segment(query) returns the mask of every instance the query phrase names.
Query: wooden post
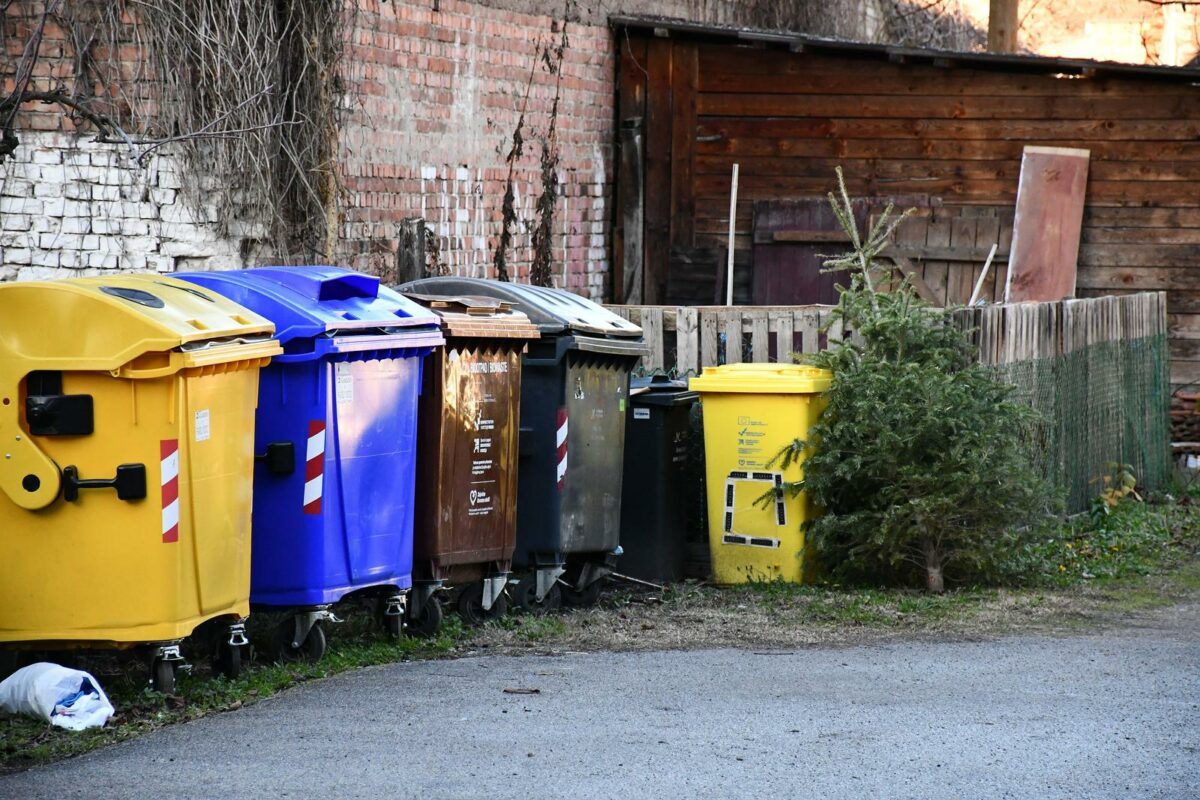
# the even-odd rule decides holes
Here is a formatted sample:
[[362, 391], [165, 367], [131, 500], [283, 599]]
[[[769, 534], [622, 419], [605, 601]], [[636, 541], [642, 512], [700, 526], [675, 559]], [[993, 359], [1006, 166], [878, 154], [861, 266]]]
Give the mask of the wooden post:
[[621, 277], [621, 285], [613, 287], [616, 298], [623, 303], [640, 304], [643, 299], [644, 252], [643, 247], [644, 225], [644, 154], [643, 120], [640, 116], [622, 121], [621, 129], [621, 170], [618, 190], [621, 194], [623, 233], [623, 273]]
[[993, 243], [991, 249], [969, 299], [967, 305], [969, 307], [974, 307], [979, 298], [989, 270], [998, 248], [998, 243]]
[[649, 304], [662, 304], [665, 298], [669, 266], [671, 202], [671, 151], [673, 119], [671, 101], [672, 39], [654, 38], [649, 41], [645, 69], [648, 74], [646, 112], [644, 123], [644, 231], [643, 235], [644, 269], [642, 302]]
[[650, 353], [642, 359], [642, 366], [649, 371], [661, 370], [664, 366], [664, 316], [662, 308], [645, 308], [642, 314], [640, 324], [643, 330], [644, 339], [650, 346]]
[[697, 309], [692, 307], [679, 307], [677, 314], [676, 334], [677, 338], [676, 352], [677, 370], [680, 376], [692, 374], [699, 375], [700, 369], [699, 326]]
[[736, 207], [737, 203], [739, 164], [735, 162], [732, 167], [728, 235], [727, 254], [726, 289], [726, 306], [733, 306], [734, 282], [735, 238]]
[[987, 49], [991, 52], [1004, 53], [1012, 53], [1017, 51], [1017, 38], [1019, 22], [1018, 12], [1019, 0], [990, 0], [988, 35]]

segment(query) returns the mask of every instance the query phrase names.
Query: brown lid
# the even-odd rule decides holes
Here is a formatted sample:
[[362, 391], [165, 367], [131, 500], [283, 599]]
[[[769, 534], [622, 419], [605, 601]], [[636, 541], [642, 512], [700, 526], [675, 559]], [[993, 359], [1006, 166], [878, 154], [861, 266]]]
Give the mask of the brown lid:
[[444, 333], [448, 336], [487, 338], [539, 338], [540, 332], [524, 313], [514, 310], [511, 303], [494, 298], [470, 295], [438, 296], [405, 291], [403, 295], [428, 308], [440, 318]]

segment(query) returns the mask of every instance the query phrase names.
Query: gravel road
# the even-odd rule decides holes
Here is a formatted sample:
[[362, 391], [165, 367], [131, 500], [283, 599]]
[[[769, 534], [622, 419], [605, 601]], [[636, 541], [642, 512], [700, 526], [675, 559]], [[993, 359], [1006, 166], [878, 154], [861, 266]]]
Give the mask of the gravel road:
[[371, 798], [720, 798], [1021, 798], [1163, 798], [1195, 800], [1200, 793], [1200, 607], [1186, 605], [1138, 627], [1071, 637], [1027, 636], [977, 642], [900, 644], [777, 651], [718, 650], [473, 658], [372, 668], [305, 685], [253, 706], [183, 725], [67, 762], [0, 779], [0, 798]]

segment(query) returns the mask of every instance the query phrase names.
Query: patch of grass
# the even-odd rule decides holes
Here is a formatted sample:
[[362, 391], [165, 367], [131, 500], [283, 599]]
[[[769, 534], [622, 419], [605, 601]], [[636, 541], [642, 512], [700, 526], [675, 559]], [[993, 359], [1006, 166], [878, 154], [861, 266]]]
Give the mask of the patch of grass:
[[930, 622], [969, 614], [978, 603], [995, 598], [995, 589], [962, 589], [936, 595], [903, 588], [866, 588], [831, 586], [809, 586], [780, 583], [752, 583], [731, 591], [753, 602], [767, 606], [775, 615], [808, 624], [884, 627], [900, 627], [916, 622]]
[[1107, 612], [1115, 614], [1135, 613], [1165, 607], [1194, 596], [1200, 591], [1200, 561], [1190, 561], [1168, 571], [1145, 577], [1140, 576], [1099, 581], [1093, 585], [1092, 591], [1098, 598]]
[[1151, 575], [1174, 569], [1193, 560], [1200, 551], [1200, 499], [1190, 492], [1179, 497], [1166, 493], [1151, 496], [1143, 502], [1128, 496], [1108, 511], [1099, 504], [1092, 513], [1079, 515], [1063, 524], [1046, 525], [1021, 551], [1014, 552], [1006, 569], [1020, 584], [1066, 587], [1090, 583], [1101, 586], [1109, 582]]
[[520, 637], [526, 641], [532, 642], [541, 641], [561, 635], [566, 632], [567, 626], [562, 618], [554, 616], [546, 616], [542, 617], [528, 617], [522, 618]]
[[566, 624], [560, 616], [530, 616], [507, 616], [496, 621], [495, 625], [501, 629], [515, 632], [518, 640], [526, 642], [538, 642], [564, 634], [567, 628]]

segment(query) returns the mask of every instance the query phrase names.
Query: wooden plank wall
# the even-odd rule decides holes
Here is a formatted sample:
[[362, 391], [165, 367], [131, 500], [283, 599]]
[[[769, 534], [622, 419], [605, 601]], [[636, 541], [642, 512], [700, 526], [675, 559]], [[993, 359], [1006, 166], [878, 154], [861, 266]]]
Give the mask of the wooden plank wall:
[[[646, 121], [646, 299], [648, 303], [669, 302], [665, 295], [671, 251], [725, 245], [731, 164], [740, 163], [736, 245], [740, 261], [749, 259], [754, 201], [822, 196], [835, 186], [834, 166], [843, 166], [852, 195], [861, 197], [928, 196], [935, 213], [925, 230], [910, 234], [932, 247], [992, 237], [991, 223], [972, 217], [969, 206], [986, 207], [978, 215], [1005, 227], [1015, 200], [1022, 148], [1027, 144], [1086, 148], [1092, 153], [1077, 286], [1080, 297], [1154, 290], [1168, 291], [1173, 384], [1200, 381], [1200, 89], [1185, 82], [1126, 77], [1067, 78], [1044, 74], [916, 64], [790, 50], [781, 46], [681, 35], [658, 39], [633, 28], [620, 31], [620, 118], [643, 117]], [[928, 259], [920, 268], [954, 300], [962, 297], [982, 260], [968, 267]], [[936, 212], [938, 206], [958, 208], [953, 214]]]
[[997, 244], [997, 252], [981, 287], [980, 298], [990, 303], [1003, 301], [1009, 251], [1013, 227], [1013, 211], [1011, 207], [976, 204], [939, 206], [931, 209], [919, 209], [901, 224], [894, 237], [897, 249], [909, 258], [939, 304], [966, 305], [981, 275], [991, 245]]

